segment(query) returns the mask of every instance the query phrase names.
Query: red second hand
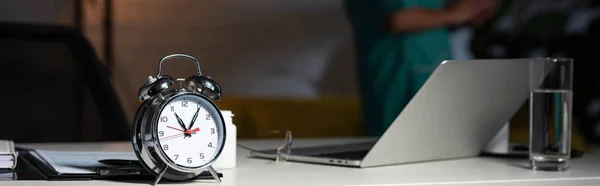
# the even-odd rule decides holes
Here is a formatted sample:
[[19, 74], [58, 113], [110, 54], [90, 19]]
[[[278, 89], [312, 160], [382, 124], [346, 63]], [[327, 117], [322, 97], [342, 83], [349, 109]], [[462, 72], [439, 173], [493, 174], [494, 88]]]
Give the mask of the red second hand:
[[182, 132], [186, 132], [180, 129], [169, 126], [166, 127], [169, 128]]

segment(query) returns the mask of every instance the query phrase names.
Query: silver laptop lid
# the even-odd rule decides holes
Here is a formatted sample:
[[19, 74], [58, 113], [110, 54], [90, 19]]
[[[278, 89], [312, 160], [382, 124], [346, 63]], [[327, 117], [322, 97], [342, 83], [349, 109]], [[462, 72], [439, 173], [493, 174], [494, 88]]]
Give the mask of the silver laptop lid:
[[362, 161], [361, 167], [368, 167], [385, 165], [476, 156], [527, 99], [529, 94], [528, 83], [528, 59], [495, 59], [493, 60], [484, 60], [444, 61], [434, 72]]

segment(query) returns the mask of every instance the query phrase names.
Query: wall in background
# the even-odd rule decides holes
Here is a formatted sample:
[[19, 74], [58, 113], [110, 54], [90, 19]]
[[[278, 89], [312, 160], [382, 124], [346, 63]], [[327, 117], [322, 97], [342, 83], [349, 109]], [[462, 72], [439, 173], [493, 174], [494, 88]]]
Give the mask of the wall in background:
[[[185, 53], [196, 57], [201, 63], [202, 72], [216, 79], [223, 87], [225, 97], [260, 97], [311, 98], [326, 96], [356, 96], [353, 49], [350, 28], [344, 14], [343, 1], [296, 0], [292, 1], [263, 0], [247, 1], [240, 0], [200, 1], [188, 0], [166, 1], [113, 0], [114, 54], [112, 81], [129, 116], [133, 115], [138, 106], [137, 91], [149, 75], [156, 75], [158, 61], [163, 56], [174, 53]], [[73, 25], [74, 0], [24, 0], [22, 1], [0, 2], [0, 20], [48, 24]], [[83, 0], [84, 25], [83, 29], [85, 34], [95, 47], [99, 56], [103, 58], [103, 44], [102, 26], [104, 0]], [[165, 63], [163, 72], [176, 77], [188, 77], [195, 72], [191, 62], [176, 60]]]
[[[190, 0], [168, 1], [150, 1], [120, 0], [114, 2], [114, 54], [113, 81], [130, 117], [138, 106], [137, 93], [138, 89], [146, 80], [147, 76], [156, 74], [158, 62], [162, 56], [174, 53], [185, 53], [196, 57], [201, 63], [202, 72], [212, 77], [222, 85], [225, 97], [269, 97], [314, 98], [324, 96], [355, 96], [354, 57], [350, 28], [345, 16], [342, 1], [297, 0], [293, 1], [264, 0], [246, 1], [240, 0], [198, 1]], [[193, 64], [187, 61], [172, 60], [166, 63], [162, 71], [175, 77], [188, 77], [195, 72]], [[86, 22], [86, 33], [90, 35], [91, 40], [100, 41], [97, 37], [102, 25], [97, 16]], [[86, 2], [86, 11], [90, 10], [100, 11], [92, 4]]]
[[[161, 57], [174, 53], [184, 53], [192, 55], [200, 60], [203, 73], [216, 79], [222, 86], [225, 97], [254, 97], [311, 98], [337, 96], [356, 96], [353, 43], [350, 26], [345, 16], [343, 1], [297, 0], [289, 1], [265, 0], [244, 1], [240, 0], [219, 0], [197, 1], [191, 0], [159, 1], [119, 0], [113, 2], [113, 42], [114, 60], [112, 68], [112, 81], [130, 120], [138, 106], [137, 91], [149, 75], [156, 75], [157, 64]], [[74, 0], [23, 0], [21, 1], [0, 2], [0, 20], [53, 24], [73, 24]], [[84, 33], [93, 44], [99, 56], [103, 59], [103, 11], [105, 0], [83, 0]], [[187, 77], [196, 72], [191, 62], [174, 60], [166, 63], [163, 72], [176, 77]], [[454, 34], [455, 53], [467, 48], [459, 42], [470, 34]]]
[[11, 1], [0, 1], [0, 21], [20, 22], [24, 22], [40, 24], [48, 24], [71, 25], [73, 24], [74, 6], [74, 0], [13, 0]]

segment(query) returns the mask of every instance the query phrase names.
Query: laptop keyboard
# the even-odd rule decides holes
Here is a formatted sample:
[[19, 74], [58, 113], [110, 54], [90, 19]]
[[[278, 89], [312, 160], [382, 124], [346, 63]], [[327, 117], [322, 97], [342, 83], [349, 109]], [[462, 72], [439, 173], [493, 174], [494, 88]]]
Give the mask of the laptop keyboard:
[[[374, 146], [375, 142], [364, 142], [362, 143], [353, 143], [334, 145], [323, 146], [313, 147], [292, 147], [291, 154], [296, 155], [311, 156], [315, 157], [334, 158], [340, 159], [359, 160], [365, 157], [369, 150]], [[269, 150], [267, 151], [261, 151], [267, 153], [276, 153], [276, 150]]]

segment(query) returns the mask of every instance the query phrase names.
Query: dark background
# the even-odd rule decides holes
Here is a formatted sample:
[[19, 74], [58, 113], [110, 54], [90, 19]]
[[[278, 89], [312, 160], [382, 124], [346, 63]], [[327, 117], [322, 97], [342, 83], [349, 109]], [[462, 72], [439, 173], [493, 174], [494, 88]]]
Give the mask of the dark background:
[[[4, 101], [0, 138], [12, 139], [21, 142], [128, 140], [128, 132], [133, 114], [138, 107], [137, 90], [149, 75], [154, 75], [159, 57], [176, 52], [187, 53], [200, 57], [204, 73], [218, 79], [229, 98], [298, 100], [349, 99], [356, 103], [356, 96], [351, 29], [344, 13], [343, 1], [271, 1], [263, 0], [250, 3], [235, 0], [198, 2], [194, 1], [161, 2], [90, 0], [58, 0], [46, 1], [27, 0], [0, 2], [0, 52], [6, 85], [0, 90]], [[459, 58], [514, 58], [537, 57], [569, 57], [575, 59], [574, 116], [575, 124], [589, 142], [600, 142], [600, 84], [597, 74], [597, 45], [600, 41], [599, 1], [583, 0], [573, 1], [541, 0], [511, 1], [500, 1], [495, 18], [484, 26], [474, 29], [456, 28], [452, 39], [455, 45]], [[165, 72], [187, 77], [194, 69], [170, 63]], [[240, 113], [237, 121], [243, 134], [252, 121], [238, 119], [244, 116]], [[352, 109], [343, 108], [335, 111], [342, 117], [347, 110], [354, 110], [354, 104], [348, 104]], [[289, 120], [302, 120], [306, 116], [295, 115]]]

